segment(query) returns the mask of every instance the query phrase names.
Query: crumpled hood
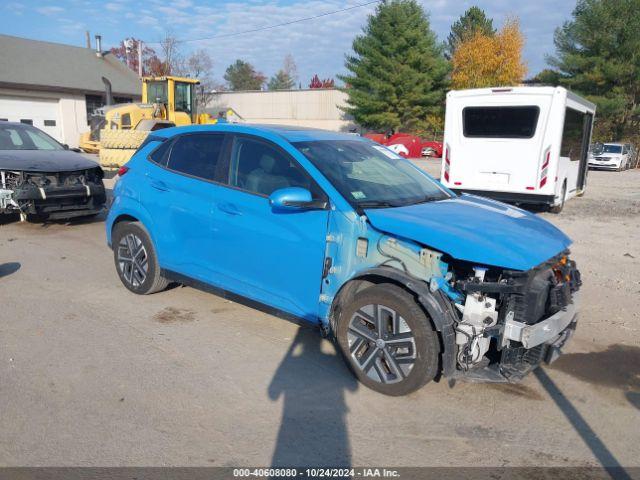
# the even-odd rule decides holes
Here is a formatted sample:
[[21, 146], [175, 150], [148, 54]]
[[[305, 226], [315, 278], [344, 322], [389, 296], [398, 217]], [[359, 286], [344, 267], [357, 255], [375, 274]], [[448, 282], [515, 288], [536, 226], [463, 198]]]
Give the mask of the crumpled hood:
[[83, 170], [99, 167], [98, 163], [86, 158], [80, 154], [69, 150], [0, 150], [0, 170], [11, 170], [35, 172], [51, 172]]
[[540, 217], [517, 208], [495, 201], [471, 195], [463, 195], [456, 198], [396, 208], [364, 210], [370, 222], [377, 229], [390, 234], [406, 238], [447, 254], [457, 259], [480, 264], [524, 271], [531, 269], [568, 248], [572, 242], [567, 236], [554, 226]]

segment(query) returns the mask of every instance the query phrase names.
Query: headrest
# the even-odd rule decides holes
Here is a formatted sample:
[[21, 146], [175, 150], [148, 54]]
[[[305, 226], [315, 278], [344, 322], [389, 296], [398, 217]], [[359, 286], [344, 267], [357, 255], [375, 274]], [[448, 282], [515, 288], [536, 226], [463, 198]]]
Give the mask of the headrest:
[[263, 154], [260, 159], [260, 167], [266, 172], [271, 172], [275, 164], [275, 160], [271, 155], [267, 154]]

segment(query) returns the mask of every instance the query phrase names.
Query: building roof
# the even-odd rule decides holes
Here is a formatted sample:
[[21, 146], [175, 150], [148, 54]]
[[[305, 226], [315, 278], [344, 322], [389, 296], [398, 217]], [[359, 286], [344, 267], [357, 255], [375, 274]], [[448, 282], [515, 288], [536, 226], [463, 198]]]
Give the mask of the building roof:
[[0, 34], [0, 86], [89, 93], [100, 93], [105, 90], [101, 77], [107, 78], [112, 83], [112, 90], [115, 95], [130, 95], [136, 97], [141, 96], [141, 82], [136, 73], [129, 69], [113, 55], [108, 53], [99, 58], [94, 49], [34, 40]]

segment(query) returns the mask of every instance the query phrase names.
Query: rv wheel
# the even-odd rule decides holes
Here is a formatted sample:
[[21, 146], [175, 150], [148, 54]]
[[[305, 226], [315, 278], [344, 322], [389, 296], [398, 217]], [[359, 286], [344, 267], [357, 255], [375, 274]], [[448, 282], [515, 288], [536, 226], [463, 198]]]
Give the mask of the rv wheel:
[[550, 208], [551, 212], [556, 214], [560, 213], [563, 209], [566, 199], [567, 188], [566, 179], [563, 185], [561, 195], [560, 202], [559, 204]]

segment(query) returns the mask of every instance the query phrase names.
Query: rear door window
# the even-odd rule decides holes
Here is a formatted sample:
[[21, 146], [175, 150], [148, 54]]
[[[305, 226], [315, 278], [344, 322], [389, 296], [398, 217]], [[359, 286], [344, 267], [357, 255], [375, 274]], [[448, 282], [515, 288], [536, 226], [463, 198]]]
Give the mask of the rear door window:
[[217, 176], [219, 161], [223, 149], [224, 139], [224, 134], [187, 134], [177, 138], [172, 145], [167, 166], [170, 169], [183, 174], [207, 180], [216, 180]]
[[532, 138], [535, 134], [540, 111], [538, 106], [499, 106], [497, 107], [467, 107], [463, 109], [463, 133], [465, 137], [472, 138], [518, 138], [523, 139]]

